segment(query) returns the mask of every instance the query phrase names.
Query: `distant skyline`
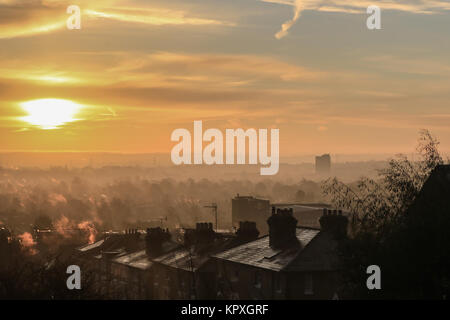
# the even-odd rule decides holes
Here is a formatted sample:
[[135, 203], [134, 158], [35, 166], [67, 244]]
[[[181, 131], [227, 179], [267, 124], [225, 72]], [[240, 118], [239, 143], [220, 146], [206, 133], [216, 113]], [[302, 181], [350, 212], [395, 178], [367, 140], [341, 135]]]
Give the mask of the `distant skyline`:
[[[0, 167], [31, 167], [35, 166], [40, 167], [66, 166], [79, 168], [88, 166], [99, 167], [111, 165], [132, 166], [137, 165], [142, 167], [161, 166], [170, 166], [174, 165], [171, 161], [169, 153], [139, 153], [135, 154], [127, 153], [111, 153], [89, 152], [0, 152]], [[330, 154], [331, 158], [332, 164], [358, 163], [369, 162], [386, 162], [396, 156], [395, 154]], [[301, 155], [280, 157], [281, 164], [309, 164], [314, 165], [316, 156], [322, 154], [305, 154]], [[412, 153], [407, 153], [406, 156], [413, 161], [419, 159], [419, 155]], [[450, 154], [443, 154], [444, 157], [450, 158]], [[244, 167], [249, 167], [249, 165], [244, 165]]]
[[[178, 128], [192, 129], [194, 120], [202, 120], [205, 128], [280, 128], [280, 158], [328, 153], [335, 154], [379, 154], [414, 153], [419, 129], [428, 129], [440, 140], [440, 151], [450, 154], [450, 40], [450, 3], [442, 0], [373, 1], [357, 0], [176, 0], [169, 1], [119, 0], [78, 1], [51, 0], [0, 0], [0, 152], [27, 151], [72, 151], [138, 153], [169, 153], [174, 144], [170, 139], [171, 132]], [[382, 9], [382, 30], [366, 29], [366, 8], [374, 3]], [[66, 8], [73, 4], [79, 5], [82, 11], [81, 30], [68, 30]]]

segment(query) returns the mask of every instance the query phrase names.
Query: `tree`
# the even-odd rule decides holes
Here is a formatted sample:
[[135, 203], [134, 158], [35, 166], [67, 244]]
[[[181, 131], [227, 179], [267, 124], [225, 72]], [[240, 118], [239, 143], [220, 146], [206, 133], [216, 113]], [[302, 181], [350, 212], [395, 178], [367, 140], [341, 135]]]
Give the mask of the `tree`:
[[[357, 183], [355, 188], [351, 188], [335, 178], [327, 180], [323, 187], [324, 194], [330, 197], [331, 202], [334, 206], [348, 211], [350, 215], [350, 235], [347, 241], [343, 242], [340, 248], [343, 266], [344, 291], [356, 298], [424, 298], [424, 292], [428, 292], [428, 298], [439, 296], [443, 289], [425, 290], [426, 282], [420, 273], [421, 255], [417, 247], [432, 251], [435, 245], [430, 243], [424, 248], [424, 243], [418, 244], [414, 227], [417, 223], [405, 213], [418, 196], [422, 187], [432, 171], [444, 162], [438, 150], [439, 142], [426, 130], [420, 131], [417, 150], [420, 156], [419, 161], [411, 161], [405, 155], [400, 155], [388, 162], [388, 167], [380, 171], [378, 179], [361, 178]], [[380, 265], [383, 276], [383, 290], [377, 290], [369, 291], [366, 286], [366, 268], [373, 264]], [[430, 239], [431, 229], [423, 228], [420, 232], [429, 235], [421, 239]], [[442, 283], [444, 278], [449, 275], [442, 275]]]

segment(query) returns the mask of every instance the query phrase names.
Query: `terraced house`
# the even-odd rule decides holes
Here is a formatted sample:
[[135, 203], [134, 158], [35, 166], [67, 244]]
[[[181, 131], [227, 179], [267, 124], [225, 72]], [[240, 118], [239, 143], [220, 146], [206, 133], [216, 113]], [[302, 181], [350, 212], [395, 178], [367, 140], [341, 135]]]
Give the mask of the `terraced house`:
[[337, 250], [338, 241], [346, 236], [348, 219], [343, 215], [342, 211], [323, 209], [323, 215], [320, 219], [321, 228], [299, 227], [291, 209], [273, 209], [272, 214], [267, 221], [269, 228], [269, 235], [214, 255], [218, 277], [216, 291], [220, 297], [232, 299], [335, 299], [339, 298], [339, 264]]

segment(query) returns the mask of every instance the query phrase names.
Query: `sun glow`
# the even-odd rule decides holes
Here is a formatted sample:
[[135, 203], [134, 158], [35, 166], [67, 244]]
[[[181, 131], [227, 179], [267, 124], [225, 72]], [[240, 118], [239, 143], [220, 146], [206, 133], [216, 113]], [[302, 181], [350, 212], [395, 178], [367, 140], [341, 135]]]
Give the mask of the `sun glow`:
[[79, 111], [83, 108], [83, 106], [69, 100], [57, 99], [41, 99], [37, 100], [34, 100], [21, 103], [20, 105], [29, 115], [21, 118], [21, 120], [28, 122], [30, 124], [45, 130], [53, 129], [57, 129], [64, 124], [80, 120], [75, 117]]

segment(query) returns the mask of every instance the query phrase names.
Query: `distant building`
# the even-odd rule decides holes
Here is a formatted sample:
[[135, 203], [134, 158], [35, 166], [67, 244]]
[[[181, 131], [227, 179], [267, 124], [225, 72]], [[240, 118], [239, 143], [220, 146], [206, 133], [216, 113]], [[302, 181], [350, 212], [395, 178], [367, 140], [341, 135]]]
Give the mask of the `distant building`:
[[331, 158], [329, 154], [323, 154], [323, 155], [315, 157], [315, 170], [317, 174], [329, 174], [331, 169]]
[[270, 215], [270, 201], [262, 199], [255, 198], [251, 196], [240, 196], [238, 193], [237, 196], [232, 199], [232, 221], [233, 227], [238, 227], [241, 221], [252, 221], [256, 222], [256, 226], [261, 234], [267, 234], [268, 230], [267, 224], [266, 222]]
[[277, 209], [285, 209], [290, 208], [293, 212], [293, 216], [300, 222], [302, 227], [319, 228], [320, 230], [320, 225], [319, 220], [323, 213], [323, 208], [327, 208], [331, 207], [328, 204], [318, 203], [303, 204], [293, 203], [272, 203], [271, 206]]
[[346, 236], [348, 219], [339, 211], [323, 209], [323, 215], [320, 219], [321, 229], [297, 227], [297, 221], [293, 216], [293, 209], [279, 209], [270, 216], [267, 222], [270, 228], [269, 235], [214, 255], [217, 271], [218, 280], [216, 289], [218, 296], [228, 299], [329, 299], [339, 297], [339, 264], [337, 246], [339, 239]]

